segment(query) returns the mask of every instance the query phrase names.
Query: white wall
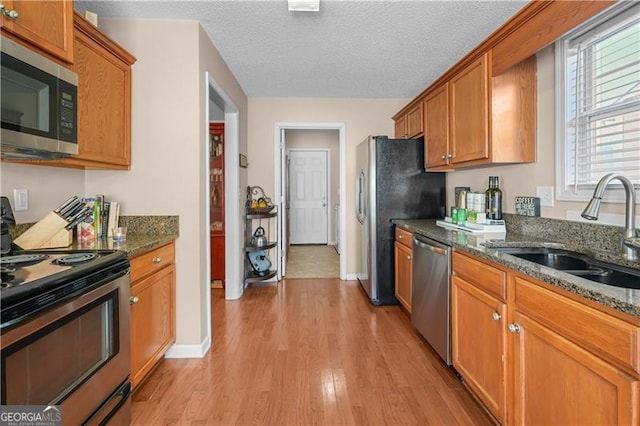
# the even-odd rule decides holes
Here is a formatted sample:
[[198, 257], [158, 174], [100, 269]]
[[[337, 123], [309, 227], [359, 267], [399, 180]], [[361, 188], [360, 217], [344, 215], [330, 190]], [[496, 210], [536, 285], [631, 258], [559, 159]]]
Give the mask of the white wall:
[[[114, 19], [103, 18], [100, 22], [101, 29], [137, 57], [137, 62], [133, 65], [132, 82], [132, 164], [130, 172], [87, 171], [87, 192], [92, 193], [97, 191], [112, 194], [126, 206], [126, 215], [180, 215], [180, 237], [176, 242], [177, 296], [177, 345], [201, 345], [207, 334], [207, 273], [208, 217], [206, 220], [206, 184], [209, 171], [205, 168], [207, 153], [207, 105], [205, 69], [220, 79], [219, 83], [246, 105], [246, 97], [211, 43], [203, 40], [201, 27], [194, 21]], [[246, 145], [246, 130], [241, 133]]]
[[[536, 186], [555, 186], [555, 93], [554, 54], [553, 45], [538, 52], [537, 59], [537, 163], [483, 168], [471, 170], [450, 172], [447, 176], [447, 198], [450, 206], [454, 200], [454, 186], [470, 186], [473, 191], [484, 191], [488, 185], [488, 176], [497, 175], [500, 179], [500, 187], [503, 192], [503, 211], [509, 213], [515, 213], [515, 196], [536, 196]], [[586, 202], [571, 202], [555, 200], [554, 207], [541, 207], [541, 216], [550, 218], [567, 219], [567, 211], [581, 211], [586, 206]], [[624, 204], [603, 203], [601, 212], [624, 214]]]
[[250, 141], [248, 154], [249, 168], [248, 180], [250, 185], [261, 185], [269, 196], [274, 194], [275, 179], [274, 174], [274, 126], [276, 122], [344, 122], [346, 130], [346, 178], [345, 187], [347, 203], [342, 208], [346, 209], [346, 220], [345, 229], [347, 242], [345, 251], [347, 262], [347, 274], [356, 273], [357, 260], [360, 256], [359, 245], [356, 239], [357, 222], [354, 215], [355, 161], [355, 147], [369, 135], [393, 135], [394, 127], [391, 117], [407, 103], [409, 99], [322, 99], [300, 98], [250, 98], [249, 103], [249, 116], [248, 139]]
[[339, 175], [340, 166], [339, 157], [339, 133], [335, 130], [320, 131], [314, 130], [286, 130], [285, 134], [286, 148], [291, 149], [313, 150], [311, 149], [328, 150], [328, 154], [329, 170], [328, 171], [329, 181], [327, 207], [328, 217], [328, 244], [336, 244], [335, 235], [335, 213], [334, 206], [340, 202], [339, 195], [340, 188]]

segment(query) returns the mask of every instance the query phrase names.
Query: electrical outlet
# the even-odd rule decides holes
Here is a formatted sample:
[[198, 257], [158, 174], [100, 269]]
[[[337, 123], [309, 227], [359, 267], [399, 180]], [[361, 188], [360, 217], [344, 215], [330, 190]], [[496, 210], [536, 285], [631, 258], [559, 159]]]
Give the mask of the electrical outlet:
[[14, 211], [24, 211], [28, 210], [28, 189], [14, 189]]
[[540, 205], [547, 207], [554, 207], [554, 186], [536, 186], [536, 195], [540, 200]]

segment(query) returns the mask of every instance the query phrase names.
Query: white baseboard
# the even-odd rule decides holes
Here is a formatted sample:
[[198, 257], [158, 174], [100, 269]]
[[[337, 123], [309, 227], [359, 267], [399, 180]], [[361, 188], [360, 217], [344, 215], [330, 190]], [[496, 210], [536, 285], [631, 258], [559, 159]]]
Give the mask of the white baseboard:
[[357, 280], [357, 273], [348, 273], [346, 276], [346, 280], [350, 281], [353, 280]]
[[209, 337], [206, 337], [200, 345], [179, 345], [175, 344], [169, 348], [165, 354], [165, 358], [203, 358], [210, 349], [211, 343]]

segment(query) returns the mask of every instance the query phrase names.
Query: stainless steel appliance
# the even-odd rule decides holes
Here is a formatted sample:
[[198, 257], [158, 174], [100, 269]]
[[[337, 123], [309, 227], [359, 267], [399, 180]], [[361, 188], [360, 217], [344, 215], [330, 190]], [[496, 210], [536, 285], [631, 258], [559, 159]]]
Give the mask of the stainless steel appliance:
[[78, 153], [77, 134], [77, 89], [78, 79], [75, 73], [5, 37], [0, 37], [1, 58], [0, 63], [0, 110], [1, 132], [0, 157], [7, 159], [45, 159], [58, 158]]
[[373, 305], [398, 304], [394, 294], [394, 249], [395, 229], [390, 219], [444, 218], [445, 214], [445, 173], [425, 173], [424, 168], [424, 153], [423, 140], [390, 139], [384, 136], [369, 137], [358, 145], [356, 153], [356, 216], [360, 224], [357, 231], [361, 255], [357, 273], [357, 277]]
[[411, 319], [413, 324], [420, 333], [447, 364], [451, 366], [450, 321], [450, 283], [451, 261], [451, 247], [428, 238], [414, 234], [413, 241], [413, 275], [412, 308]]
[[0, 258], [0, 403], [4, 405], [62, 405], [63, 424], [128, 424], [130, 419], [130, 351], [129, 262], [124, 252], [109, 250], [39, 250], [14, 250]]

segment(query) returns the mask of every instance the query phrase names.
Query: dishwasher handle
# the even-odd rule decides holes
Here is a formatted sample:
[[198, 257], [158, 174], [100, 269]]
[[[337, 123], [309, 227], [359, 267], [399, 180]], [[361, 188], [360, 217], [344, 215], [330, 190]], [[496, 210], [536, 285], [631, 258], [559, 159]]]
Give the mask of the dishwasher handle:
[[448, 253], [448, 249], [433, 245], [428, 242], [425, 241], [414, 236], [413, 240], [414, 244], [420, 247], [421, 248], [426, 249], [434, 253], [439, 255], [446, 256]]

